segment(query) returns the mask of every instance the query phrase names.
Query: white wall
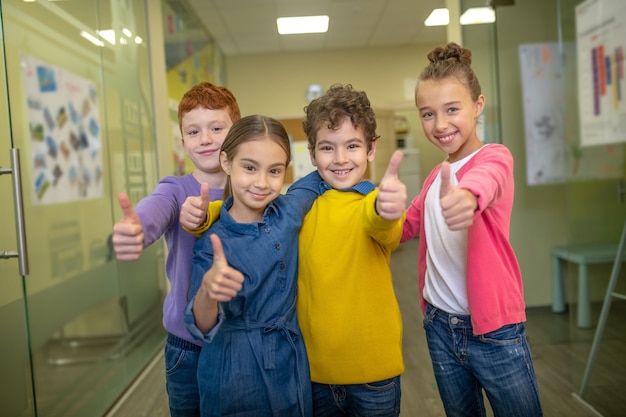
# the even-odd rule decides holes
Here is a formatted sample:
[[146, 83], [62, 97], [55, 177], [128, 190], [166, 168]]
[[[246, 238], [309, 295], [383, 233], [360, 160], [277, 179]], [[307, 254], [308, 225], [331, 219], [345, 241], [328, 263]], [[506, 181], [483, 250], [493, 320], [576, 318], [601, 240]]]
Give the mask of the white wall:
[[243, 114], [260, 113], [280, 118], [303, 117], [303, 108], [306, 104], [305, 93], [308, 85], [315, 83], [326, 89], [333, 83], [352, 84], [355, 89], [366, 91], [374, 108], [391, 109], [413, 107], [413, 98], [405, 96], [405, 80], [415, 80], [420, 70], [427, 64], [426, 53], [432, 49], [432, 45], [417, 46], [339, 50], [331, 52], [317, 52], [280, 55], [264, 55], [227, 57], [227, 84], [238, 99]]

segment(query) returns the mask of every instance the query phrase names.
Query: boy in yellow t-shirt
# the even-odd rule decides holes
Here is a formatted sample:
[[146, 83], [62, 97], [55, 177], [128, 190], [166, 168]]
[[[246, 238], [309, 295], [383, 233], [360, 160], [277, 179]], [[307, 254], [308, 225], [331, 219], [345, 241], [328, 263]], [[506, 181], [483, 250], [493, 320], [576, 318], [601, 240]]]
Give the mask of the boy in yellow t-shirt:
[[[355, 91], [351, 85], [334, 85], [322, 96], [314, 100], [305, 108], [306, 118], [303, 123], [312, 162], [323, 179], [327, 190], [315, 202], [303, 221], [299, 237], [297, 316], [309, 358], [313, 390], [314, 416], [355, 415], [399, 416], [400, 410], [400, 376], [404, 370], [402, 351], [402, 324], [400, 310], [395, 296], [389, 264], [391, 252], [399, 245], [406, 208], [406, 188], [396, 175], [402, 154], [398, 151], [392, 156], [388, 169], [378, 187], [365, 179], [367, 166], [375, 157], [377, 136], [375, 115], [365, 92]], [[208, 198], [190, 196], [181, 215], [181, 224], [197, 234], [206, 229], [219, 212], [218, 203], [210, 203], [207, 217]]]
[[[368, 181], [364, 181], [368, 162], [374, 161], [377, 139], [375, 114], [365, 93], [353, 90], [351, 86], [334, 85], [321, 97], [313, 101], [305, 108], [306, 118], [303, 124], [313, 164], [331, 188], [318, 198], [304, 219], [300, 234], [297, 314], [308, 353], [313, 387], [313, 405], [316, 416], [336, 415], [341, 409], [348, 415], [398, 416], [400, 411], [400, 376], [404, 370], [402, 351], [402, 320], [394, 291], [389, 263], [391, 253], [400, 243], [406, 203], [406, 188], [395, 176], [395, 182], [382, 181], [378, 189]], [[394, 208], [385, 213], [379, 207], [382, 203]]]

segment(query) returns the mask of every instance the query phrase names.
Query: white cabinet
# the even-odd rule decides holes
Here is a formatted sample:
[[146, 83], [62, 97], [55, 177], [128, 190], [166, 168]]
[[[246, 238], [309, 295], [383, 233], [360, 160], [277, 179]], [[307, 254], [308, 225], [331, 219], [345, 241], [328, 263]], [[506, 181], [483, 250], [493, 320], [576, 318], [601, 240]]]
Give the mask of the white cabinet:
[[421, 189], [422, 185], [420, 172], [419, 155], [419, 149], [406, 148], [405, 149], [401, 149], [403, 153], [403, 159], [399, 169], [399, 178], [407, 186], [407, 205], [417, 196]]
[[394, 119], [392, 110], [383, 109], [375, 109], [377, 125], [376, 133], [381, 137], [376, 142], [376, 150], [375, 159], [369, 165], [369, 180], [378, 185], [388, 166], [391, 156], [396, 148], [394, 127], [393, 123]]

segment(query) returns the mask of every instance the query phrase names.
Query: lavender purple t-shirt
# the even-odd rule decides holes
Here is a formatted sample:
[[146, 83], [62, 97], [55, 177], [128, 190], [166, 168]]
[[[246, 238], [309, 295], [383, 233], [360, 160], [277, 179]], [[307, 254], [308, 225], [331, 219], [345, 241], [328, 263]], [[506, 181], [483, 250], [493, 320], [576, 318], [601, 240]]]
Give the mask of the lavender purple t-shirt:
[[[140, 201], [134, 209], [141, 220], [144, 234], [144, 247], [149, 246], [164, 235], [168, 250], [166, 265], [166, 274], [170, 284], [170, 290], [166, 296], [163, 307], [163, 325], [167, 332], [200, 346], [202, 342], [194, 339], [187, 330], [183, 320], [185, 308], [188, 302], [187, 295], [190, 284], [193, 248], [197, 238], [183, 229], [179, 221], [181, 207], [188, 196], [198, 196], [200, 192], [200, 184], [191, 173], [180, 177], [170, 176], [163, 178], [156, 186], [153, 193]], [[210, 189], [210, 201], [222, 199], [223, 195], [223, 189]]]

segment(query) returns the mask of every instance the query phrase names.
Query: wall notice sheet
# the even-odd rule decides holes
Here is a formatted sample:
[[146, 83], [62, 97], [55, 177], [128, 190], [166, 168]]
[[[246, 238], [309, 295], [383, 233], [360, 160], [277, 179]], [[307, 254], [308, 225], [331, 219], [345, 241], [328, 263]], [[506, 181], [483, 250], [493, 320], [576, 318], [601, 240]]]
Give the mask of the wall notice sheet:
[[583, 146], [626, 142], [626, 106], [624, 100], [624, 49], [626, 42], [626, 3], [622, 0], [587, 0], [576, 6], [576, 20], [578, 75], [579, 109], [581, 144]]
[[566, 87], [575, 84], [575, 43], [565, 43], [545, 43], [523, 44], [519, 47], [520, 70], [522, 86], [525, 132], [527, 185], [535, 185], [561, 183], [571, 180], [614, 178], [621, 176], [623, 164], [623, 153], [617, 145], [602, 145], [583, 148], [580, 143], [578, 116], [575, 104], [577, 98], [575, 89]]

